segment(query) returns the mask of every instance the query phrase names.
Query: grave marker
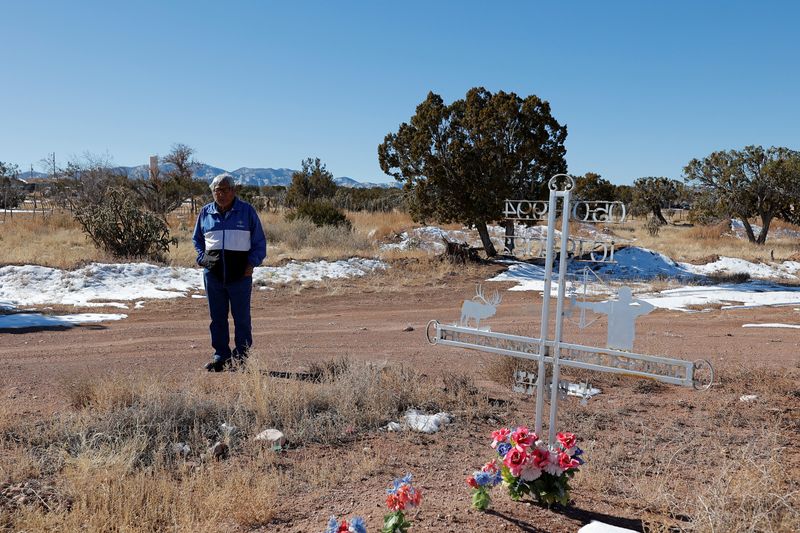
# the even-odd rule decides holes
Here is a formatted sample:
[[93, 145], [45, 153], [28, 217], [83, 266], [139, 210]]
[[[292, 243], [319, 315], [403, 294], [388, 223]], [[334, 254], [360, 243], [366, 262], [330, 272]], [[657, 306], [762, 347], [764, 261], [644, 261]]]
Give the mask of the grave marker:
[[[630, 288], [622, 287], [616, 300], [597, 303], [582, 302], [576, 305], [583, 310], [590, 309], [610, 316], [607, 347], [603, 348], [562, 342], [563, 319], [567, 313], [564, 308], [569, 255], [582, 255], [585, 251], [580, 239], [569, 240], [569, 222], [571, 218], [588, 223], [624, 222], [626, 211], [623, 203], [610, 201], [571, 202], [570, 198], [574, 183], [571, 177], [560, 173], [549, 180], [549, 201], [506, 200], [504, 214], [508, 220], [547, 220], [547, 235], [544, 248], [545, 272], [540, 334], [538, 338], [506, 334], [460, 325], [443, 325], [435, 320], [430, 321], [425, 331], [430, 343], [482, 351], [537, 361], [538, 367], [534, 382], [530, 373], [518, 374], [515, 390], [530, 393], [536, 391], [535, 433], [542, 435], [546, 366], [551, 367], [548, 443], [554, 445], [556, 433], [556, 418], [559, 396], [567, 393], [560, 379], [560, 367], [577, 368], [640, 377], [702, 390], [708, 389], [713, 381], [713, 367], [706, 359], [693, 362], [632, 352], [635, 318], [652, 310], [652, 306], [640, 300], [632, 299]], [[559, 198], [562, 218], [558, 273], [554, 337], [549, 339], [551, 289], [555, 254], [555, 229]], [[613, 263], [613, 243], [593, 242], [605, 251], [602, 255], [590, 252], [588, 261], [596, 263]], [[581, 394], [584, 400], [597, 392], [586, 383]], [[559, 188], [560, 179], [564, 182], [563, 188]], [[581, 324], [586, 325], [582, 315]]]

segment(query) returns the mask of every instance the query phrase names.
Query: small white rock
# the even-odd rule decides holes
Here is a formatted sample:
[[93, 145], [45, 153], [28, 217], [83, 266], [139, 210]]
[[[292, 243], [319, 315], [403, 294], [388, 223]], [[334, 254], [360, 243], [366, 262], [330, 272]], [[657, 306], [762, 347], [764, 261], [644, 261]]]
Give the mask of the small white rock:
[[744, 395], [740, 396], [739, 401], [742, 402], [750, 402], [755, 400], [759, 397], [758, 396], [753, 394], [746, 394], [748, 395]]

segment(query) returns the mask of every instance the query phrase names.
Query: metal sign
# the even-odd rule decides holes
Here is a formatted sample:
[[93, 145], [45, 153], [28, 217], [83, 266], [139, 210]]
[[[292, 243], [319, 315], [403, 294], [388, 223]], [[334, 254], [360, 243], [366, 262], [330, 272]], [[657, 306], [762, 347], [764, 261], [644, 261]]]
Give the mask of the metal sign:
[[[507, 219], [524, 221], [547, 220], [547, 235], [544, 246], [545, 272], [540, 334], [538, 338], [492, 332], [488, 328], [478, 329], [479, 321], [494, 315], [499, 296], [492, 305], [484, 300], [483, 307], [464, 313], [470, 300], [464, 301], [460, 325], [443, 325], [435, 320], [430, 321], [425, 332], [430, 343], [489, 352], [539, 362], [534, 384], [531, 373], [515, 376], [515, 390], [536, 394], [535, 432], [542, 435], [546, 367], [551, 369], [550, 394], [549, 443], [554, 445], [556, 432], [556, 414], [560, 395], [565, 394], [560, 377], [560, 367], [576, 368], [637, 377], [704, 390], [710, 387], [714, 378], [713, 368], [707, 360], [691, 361], [632, 353], [635, 318], [651, 311], [653, 306], [641, 300], [634, 299], [628, 286], [620, 288], [617, 298], [599, 302], [577, 302], [575, 291], [570, 296], [574, 309], [565, 309], [567, 282], [567, 262], [581, 250], [580, 239], [569, 239], [569, 219], [592, 223], [622, 222], [627, 214], [622, 202], [570, 202], [574, 182], [571, 177], [560, 173], [549, 180], [549, 201], [506, 200], [504, 212]], [[607, 347], [603, 348], [563, 342], [562, 335], [564, 317], [572, 314], [575, 307], [581, 310], [581, 328], [586, 324], [584, 313], [587, 309], [609, 316]], [[561, 202], [561, 237], [558, 270], [554, 337], [549, 337], [551, 317], [550, 305], [555, 251], [555, 230], [559, 199]], [[603, 254], [589, 254], [587, 261], [601, 263], [613, 262], [613, 241]], [[587, 383], [580, 394], [584, 400], [596, 393]], [[468, 327], [469, 318], [473, 318], [476, 327]], [[584, 288], [589, 274], [584, 270]]]

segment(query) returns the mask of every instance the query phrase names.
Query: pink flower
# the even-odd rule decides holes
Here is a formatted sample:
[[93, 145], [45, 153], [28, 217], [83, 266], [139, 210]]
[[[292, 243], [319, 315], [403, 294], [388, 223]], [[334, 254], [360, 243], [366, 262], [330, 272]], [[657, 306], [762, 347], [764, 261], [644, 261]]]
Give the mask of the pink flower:
[[497, 463], [493, 460], [484, 465], [481, 470], [484, 472], [492, 473], [496, 473], [498, 469]]
[[503, 460], [503, 464], [508, 467], [514, 477], [519, 477], [522, 468], [525, 464], [528, 457], [526, 452], [522, 447], [514, 447], [508, 452]]
[[557, 439], [564, 449], [567, 450], [574, 448], [577, 442], [577, 437], [573, 433], [566, 432], [557, 434]]
[[580, 463], [576, 460], [571, 458], [567, 453], [561, 452], [558, 455], [558, 463], [559, 467], [565, 471], [578, 467]]
[[514, 444], [526, 448], [532, 446], [538, 438], [536, 434], [532, 432], [525, 426], [519, 426], [511, 435], [511, 439]]
[[506, 442], [511, 432], [509, 428], [502, 428], [498, 430], [493, 431], [491, 435], [493, 439], [491, 446], [492, 448], [496, 448], [497, 444], [501, 443]]

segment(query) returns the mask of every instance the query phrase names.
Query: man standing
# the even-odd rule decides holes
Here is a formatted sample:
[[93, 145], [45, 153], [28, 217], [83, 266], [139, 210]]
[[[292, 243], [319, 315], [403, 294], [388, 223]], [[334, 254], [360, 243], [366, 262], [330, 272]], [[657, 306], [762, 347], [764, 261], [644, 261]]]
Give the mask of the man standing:
[[[215, 177], [210, 185], [215, 201], [204, 206], [199, 213], [194, 232], [193, 241], [197, 254], [197, 264], [204, 267], [204, 284], [207, 296], [211, 321], [210, 326], [211, 341], [214, 352], [212, 359], [205, 367], [207, 371], [220, 372], [234, 363], [243, 364], [252, 344], [252, 335], [250, 307], [253, 270], [266, 258], [266, 240], [259, 217], [252, 206], [236, 197], [234, 177], [226, 173]], [[230, 348], [228, 317], [229, 309], [234, 321], [234, 350]]]

